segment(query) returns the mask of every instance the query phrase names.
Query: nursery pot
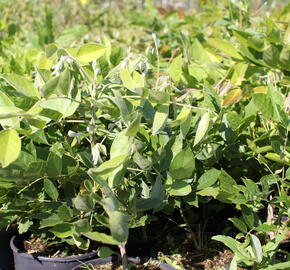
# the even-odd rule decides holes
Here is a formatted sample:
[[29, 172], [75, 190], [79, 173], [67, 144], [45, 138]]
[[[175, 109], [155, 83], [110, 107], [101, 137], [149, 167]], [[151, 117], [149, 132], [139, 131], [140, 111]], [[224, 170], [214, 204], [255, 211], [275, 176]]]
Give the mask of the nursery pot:
[[[99, 266], [104, 265], [108, 263], [116, 261], [118, 259], [115, 257], [110, 257], [106, 258], [99, 258], [88, 261], [84, 263], [82, 263], [72, 269], [73, 270], [82, 270], [87, 269], [86, 266], [90, 265], [95, 266]], [[150, 259], [150, 261], [158, 262], [159, 264], [160, 270], [177, 270], [165, 263], [156, 261]], [[143, 261], [138, 257], [128, 257], [128, 261], [137, 264], [139, 264]]]
[[14, 256], [14, 260], [15, 270], [70, 270], [81, 263], [81, 262], [85, 262], [97, 256], [97, 252], [92, 252], [84, 255], [67, 257], [63, 258], [55, 258], [40, 256], [35, 255], [26, 253], [21, 251], [18, 247], [21, 240], [20, 238], [13, 236], [10, 242], [10, 246], [13, 252]]
[[14, 234], [14, 232], [10, 231], [0, 231], [0, 270], [10, 270], [14, 269], [13, 256], [12, 250], [9, 248], [9, 244], [11, 239]]

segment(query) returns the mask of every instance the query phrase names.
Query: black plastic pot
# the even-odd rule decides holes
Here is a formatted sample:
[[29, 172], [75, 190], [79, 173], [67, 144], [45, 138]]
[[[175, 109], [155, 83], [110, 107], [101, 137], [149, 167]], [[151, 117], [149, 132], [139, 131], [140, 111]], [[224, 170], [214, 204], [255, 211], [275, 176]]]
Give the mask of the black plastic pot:
[[13, 257], [13, 253], [9, 246], [11, 238], [15, 233], [11, 231], [0, 231], [0, 270], [13, 270], [14, 268]]
[[92, 252], [84, 255], [76, 256], [61, 258], [53, 258], [28, 254], [19, 250], [18, 246], [19, 246], [21, 239], [17, 237], [13, 236], [10, 242], [10, 246], [14, 254], [14, 258], [15, 270], [70, 270], [81, 263], [81, 262], [85, 262], [97, 257], [97, 252]]
[[[118, 258], [114, 257], [109, 257], [107, 258], [100, 258], [91, 260], [84, 263], [80, 264], [72, 269], [73, 270], [82, 270], [86, 269], [85, 267], [89, 265], [97, 266], [104, 265], [108, 263], [113, 262]], [[159, 262], [160, 270], [176, 270], [176, 269], [163, 262]], [[128, 257], [128, 261], [136, 264], [140, 264], [142, 261], [143, 260], [138, 257]], [[159, 261], [151, 260], [157, 262]]]

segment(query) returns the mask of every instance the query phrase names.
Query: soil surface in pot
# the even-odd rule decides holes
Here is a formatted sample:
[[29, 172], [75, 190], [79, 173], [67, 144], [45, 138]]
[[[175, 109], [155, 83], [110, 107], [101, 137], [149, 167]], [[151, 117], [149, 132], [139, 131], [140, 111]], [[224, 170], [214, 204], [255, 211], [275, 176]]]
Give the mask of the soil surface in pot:
[[[121, 270], [123, 269], [119, 262], [111, 262], [103, 265], [101, 265], [94, 266], [87, 268], [89, 267], [87, 267], [83, 269], [98, 270]], [[162, 269], [158, 266], [158, 263], [151, 262], [140, 265], [136, 265], [130, 264], [130, 270], [158, 270]]]
[[[178, 239], [171, 238], [167, 238], [166, 244], [157, 248], [163, 252], [158, 254], [158, 258], [162, 261], [170, 260], [183, 268], [187, 270], [215, 270], [219, 267], [224, 268], [229, 265], [233, 257], [233, 253], [227, 249], [222, 250], [222, 246], [217, 246], [217, 243], [214, 245], [209, 244], [199, 250], [195, 249], [193, 244], [192, 239], [190, 234], [185, 234], [178, 237]], [[245, 270], [242, 268], [237, 268], [240, 270]]]
[[60, 243], [51, 245], [50, 243], [45, 241], [45, 239], [42, 239], [38, 237], [31, 237], [26, 240], [24, 240], [17, 245], [20, 250], [29, 254], [34, 254], [40, 256], [55, 258], [59, 258], [77, 256], [85, 254], [96, 251], [98, 247], [95, 242], [94, 244], [97, 246], [92, 246], [87, 250], [83, 250], [79, 249], [75, 246], [71, 246], [66, 243]]

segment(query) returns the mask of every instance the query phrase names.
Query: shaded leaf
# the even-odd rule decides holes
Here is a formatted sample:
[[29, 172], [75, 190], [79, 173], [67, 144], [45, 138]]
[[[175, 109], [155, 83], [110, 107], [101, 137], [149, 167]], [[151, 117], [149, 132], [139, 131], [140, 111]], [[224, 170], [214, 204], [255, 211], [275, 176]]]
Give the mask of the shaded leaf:
[[79, 195], [75, 198], [74, 203], [74, 205], [77, 210], [82, 211], [89, 212], [94, 210], [94, 203], [92, 198], [88, 195]]
[[57, 189], [51, 180], [48, 179], [44, 179], [44, 190], [45, 192], [51, 199], [56, 201], [58, 198], [59, 197], [59, 193]]
[[241, 220], [237, 218], [229, 218], [229, 219], [234, 225], [234, 226], [242, 232], [245, 233], [247, 233], [247, 227], [245, 223]]
[[182, 150], [175, 156], [170, 165], [169, 171], [171, 175], [174, 179], [182, 179], [191, 178], [192, 175], [195, 169], [195, 158], [190, 148], [185, 149], [187, 150]]

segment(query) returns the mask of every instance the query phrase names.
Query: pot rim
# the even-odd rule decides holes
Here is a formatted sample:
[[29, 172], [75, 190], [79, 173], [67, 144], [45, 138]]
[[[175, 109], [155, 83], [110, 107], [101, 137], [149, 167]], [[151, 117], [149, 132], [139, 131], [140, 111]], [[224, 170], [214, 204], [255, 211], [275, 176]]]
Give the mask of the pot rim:
[[61, 258], [49, 257], [41, 256], [30, 254], [23, 252], [15, 246], [14, 240], [16, 239], [17, 241], [17, 236], [15, 235], [11, 238], [10, 243], [10, 248], [12, 249], [13, 253], [25, 258], [29, 258], [35, 260], [52, 262], [65, 263], [75, 261], [80, 261], [85, 259], [89, 259], [97, 255], [97, 251], [77, 256], [73, 256]]

